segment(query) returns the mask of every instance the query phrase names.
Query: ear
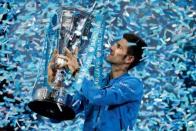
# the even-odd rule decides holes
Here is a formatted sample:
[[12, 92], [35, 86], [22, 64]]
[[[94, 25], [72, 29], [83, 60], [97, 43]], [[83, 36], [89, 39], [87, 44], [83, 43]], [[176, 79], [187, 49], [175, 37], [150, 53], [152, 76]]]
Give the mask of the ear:
[[135, 59], [134, 56], [127, 55], [125, 59], [125, 63], [127, 64], [131, 64], [134, 60]]

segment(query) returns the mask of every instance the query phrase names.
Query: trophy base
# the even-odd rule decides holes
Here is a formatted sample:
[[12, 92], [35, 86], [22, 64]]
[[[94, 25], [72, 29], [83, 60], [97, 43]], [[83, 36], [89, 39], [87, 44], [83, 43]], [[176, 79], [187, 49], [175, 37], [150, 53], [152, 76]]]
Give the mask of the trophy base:
[[58, 121], [67, 120], [71, 120], [75, 118], [75, 113], [73, 109], [68, 106], [64, 105], [63, 104], [52, 101], [46, 100], [33, 100], [35, 101], [31, 101], [28, 105], [31, 110], [41, 115]]

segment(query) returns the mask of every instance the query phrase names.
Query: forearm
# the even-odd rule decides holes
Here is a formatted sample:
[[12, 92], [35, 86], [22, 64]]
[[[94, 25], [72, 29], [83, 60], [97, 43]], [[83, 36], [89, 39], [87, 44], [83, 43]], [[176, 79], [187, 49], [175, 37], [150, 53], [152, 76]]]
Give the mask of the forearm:
[[104, 89], [97, 89], [94, 84], [94, 82], [86, 79], [84, 79], [82, 86], [82, 92], [85, 97], [92, 103], [98, 105], [112, 105], [121, 104], [129, 101], [133, 101], [140, 100], [142, 95], [142, 85], [137, 81], [133, 80], [129, 80], [121, 82], [120, 83], [115, 85], [111, 85], [111, 87]]

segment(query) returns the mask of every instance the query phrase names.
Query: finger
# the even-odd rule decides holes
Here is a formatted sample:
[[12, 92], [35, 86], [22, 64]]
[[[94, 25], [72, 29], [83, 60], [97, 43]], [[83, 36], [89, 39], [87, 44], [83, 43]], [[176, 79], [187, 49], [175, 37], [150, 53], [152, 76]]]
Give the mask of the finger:
[[60, 58], [66, 60], [66, 56], [62, 55], [58, 55], [55, 57]]
[[52, 57], [53, 55], [53, 57], [56, 56], [58, 54], [58, 50], [56, 49], [54, 49]]
[[66, 62], [65, 64], [61, 65], [58, 66], [59, 69], [66, 68], [68, 66]]
[[74, 50], [74, 55], [77, 56], [78, 56], [78, 48], [77, 46]]
[[65, 56], [65, 60], [68, 61], [70, 60], [69, 57]]
[[74, 69], [73, 67], [72, 67], [70, 63], [67, 63], [67, 66], [72, 73]]
[[72, 54], [70, 50], [66, 47], [64, 48], [65, 52], [65, 55], [70, 56]]
[[56, 48], [53, 52], [52, 56], [51, 61], [53, 64], [55, 62], [55, 58], [58, 54], [58, 52]]

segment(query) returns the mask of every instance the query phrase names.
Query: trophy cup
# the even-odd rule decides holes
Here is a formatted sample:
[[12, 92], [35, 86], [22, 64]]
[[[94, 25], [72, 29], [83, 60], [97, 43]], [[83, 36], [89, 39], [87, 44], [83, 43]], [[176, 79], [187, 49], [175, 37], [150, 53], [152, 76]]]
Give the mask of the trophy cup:
[[[33, 101], [31, 101], [28, 105], [29, 108], [33, 111], [43, 116], [59, 121], [66, 120], [70, 120], [74, 118], [75, 117], [75, 113], [71, 106], [71, 99], [70, 95], [67, 90], [67, 85], [65, 84], [66, 78], [65, 80], [67, 74], [66, 69], [58, 69], [56, 74], [55, 79], [52, 85], [53, 86], [49, 85], [46, 79], [47, 78], [47, 74], [41, 78], [39, 79], [42, 80], [42, 78], [44, 82], [37, 82], [35, 87], [33, 91]], [[63, 54], [63, 50], [65, 46], [66, 47], [71, 50], [79, 46], [80, 50], [86, 45], [84, 44], [81, 39], [83, 35], [88, 36], [90, 33], [91, 21], [93, 20], [92, 13], [93, 9], [94, 11], [95, 3], [94, 6], [88, 12], [81, 9], [63, 6], [53, 18], [54, 23], [60, 23], [60, 28], [56, 30], [58, 35], [57, 43], [57, 47], [59, 54]], [[56, 64], [64, 64], [66, 61], [58, 57], [55, 61]], [[45, 66], [48, 65], [48, 61], [46, 59]], [[47, 72], [47, 68], [45, 68], [45, 72]], [[46, 53], [46, 57], [48, 54], [50, 53]]]

